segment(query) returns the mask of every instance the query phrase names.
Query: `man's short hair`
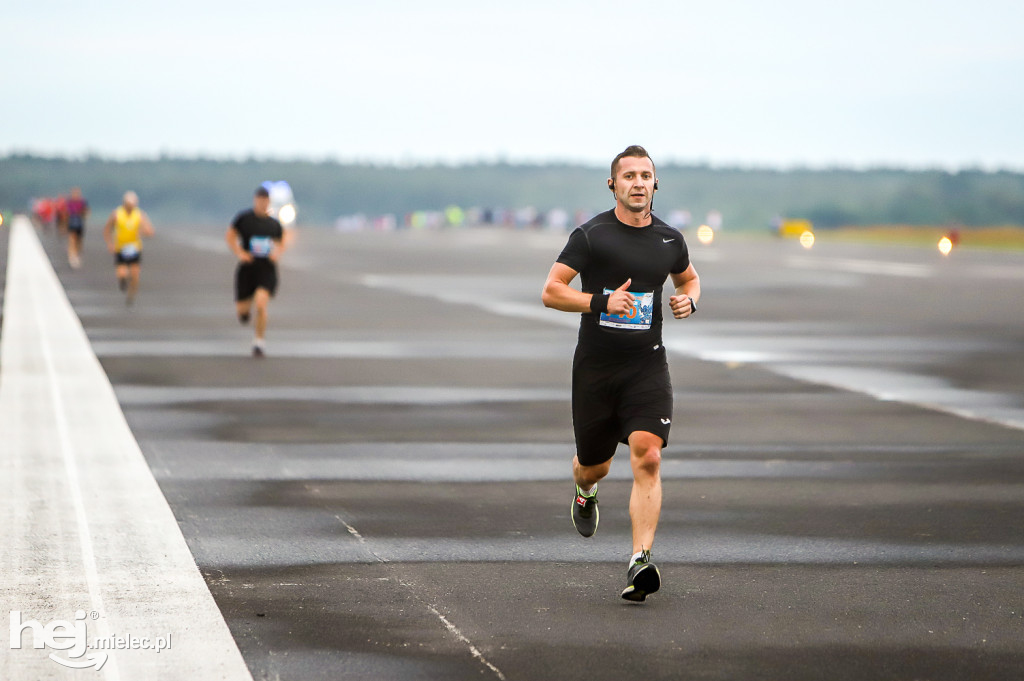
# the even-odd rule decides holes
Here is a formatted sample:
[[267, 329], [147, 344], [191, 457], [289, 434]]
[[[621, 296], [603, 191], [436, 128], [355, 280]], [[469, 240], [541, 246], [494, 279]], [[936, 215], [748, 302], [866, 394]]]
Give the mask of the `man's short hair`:
[[631, 145], [624, 150], [615, 157], [611, 164], [611, 172], [610, 176], [613, 180], [616, 175], [618, 165], [622, 158], [628, 157], [647, 158], [651, 160], [653, 169], [654, 165], [653, 159], [651, 159], [647, 151], [641, 145]]
[[269, 192], [267, 188], [261, 185], [254, 191], [254, 196], [258, 197], [262, 197], [269, 198]]

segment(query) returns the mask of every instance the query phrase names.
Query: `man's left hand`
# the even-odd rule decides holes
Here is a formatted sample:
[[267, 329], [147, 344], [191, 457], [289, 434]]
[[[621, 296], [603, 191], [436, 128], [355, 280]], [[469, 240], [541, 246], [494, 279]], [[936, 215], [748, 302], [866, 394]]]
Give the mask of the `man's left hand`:
[[670, 297], [670, 306], [674, 316], [677, 319], [682, 319], [690, 316], [692, 312], [692, 305], [690, 296], [683, 294], [681, 295], [674, 295]]

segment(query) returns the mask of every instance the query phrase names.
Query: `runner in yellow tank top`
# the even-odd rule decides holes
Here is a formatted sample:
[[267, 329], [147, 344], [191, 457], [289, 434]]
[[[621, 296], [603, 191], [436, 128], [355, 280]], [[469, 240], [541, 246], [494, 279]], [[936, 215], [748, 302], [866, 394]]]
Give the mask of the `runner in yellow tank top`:
[[131, 306], [138, 290], [143, 237], [151, 237], [154, 233], [153, 227], [146, 213], [138, 208], [138, 197], [133, 191], [125, 192], [122, 205], [112, 212], [104, 227], [104, 238], [107, 243], [108, 249], [115, 257], [116, 273], [120, 289], [126, 292], [126, 303]]
[[120, 252], [124, 249], [134, 252], [142, 252], [142, 243], [140, 229], [142, 214], [140, 210], [136, 209], [130, 212], [123, 206], [119, 206], [115, 211], [115, 225], [114, 232], [116, 252]]

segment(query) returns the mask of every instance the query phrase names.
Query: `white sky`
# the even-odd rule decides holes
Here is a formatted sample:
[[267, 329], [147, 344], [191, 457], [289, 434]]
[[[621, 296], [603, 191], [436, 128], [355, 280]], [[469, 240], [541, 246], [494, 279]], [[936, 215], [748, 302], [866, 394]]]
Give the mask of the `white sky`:
[[0, 154], [13, 152], [130, 157], [160, 154], [388, 161], [579, 161], [604, 165], [627, 144], [644, 144], [656, 160], [770, 166], [878, 165], [1024, 169], [1024, 0], [648, 0], [637, 2], [594, 0], [475, 0], [373, 0], [357, 3], [344, 0], [179, 0], [175, 2], [36, 0], [6, 4], [0, 12], [0, 93]]

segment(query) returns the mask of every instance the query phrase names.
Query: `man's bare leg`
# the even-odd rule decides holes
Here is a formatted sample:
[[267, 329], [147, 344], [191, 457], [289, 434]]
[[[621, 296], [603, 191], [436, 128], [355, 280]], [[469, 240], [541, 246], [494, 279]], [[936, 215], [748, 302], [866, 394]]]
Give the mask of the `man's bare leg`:
[[662, 487], [660, 475], [662, 440], [660, 436], [644, 431], [635, 431], [629, 436], [630, 456], [634, 479], [630, 501], [630, 515], [632, 523], [633, 553], [651, 549], [660, 515], [662, 500]]

